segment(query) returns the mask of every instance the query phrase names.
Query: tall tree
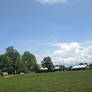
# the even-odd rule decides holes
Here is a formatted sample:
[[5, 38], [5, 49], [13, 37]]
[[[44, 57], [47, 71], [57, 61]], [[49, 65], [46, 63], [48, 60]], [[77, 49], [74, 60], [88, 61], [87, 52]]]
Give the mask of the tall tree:
[[0, 70], [1, 68], [2, 72], [6, 72], [10, 73], [11, 71], [11, 67], [12, 69], [11, 64], [11, 63], [9, 59], [6, 55], [0, 55]]
[[23, 61], [19, 62], [19, 63], [18, 67], [19, 65], [18, 72], [28, 72], [28, 68], [25, 62], [24, 63]]
[[11, 46], [10, 48], [9, 46], [6, 50], [6, 53], [5, 53], [9, 59], [11, 63], [12, 69], [12, 73], [16, 73], [19, 72], [20, 64], [21, 59], [20, 56], [19, 52], [13, 48], [13, 46]]
[[84, 65], [84, 63], [79, 63], [79, 65]]
[[51, 57], [45, 57], [41, 63], [42, 67], [44, 68], [48, 68], [48, 71], [54, 71], [54, 67], [53, 63], [51, 59]]
[[25, 51], [22, 57], [23, 61], [24, 62], [25, 62], [28, 68], [28, 70], [36, 71], [38, 68], [36, 57], [34, 55], [27, 51]]

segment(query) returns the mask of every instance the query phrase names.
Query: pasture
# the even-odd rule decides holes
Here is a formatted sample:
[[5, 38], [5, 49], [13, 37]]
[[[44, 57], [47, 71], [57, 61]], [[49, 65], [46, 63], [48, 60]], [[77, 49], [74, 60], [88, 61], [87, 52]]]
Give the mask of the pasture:
[[92, 92], [92, 70], [87, 70], [89, 71], [85, 70], [87, 71], [77, 71], [65, 72], [55, 73], [51, 73], [35, 74], [26, 74], [23, 76], [15, 75], [11, 75], [7, 78], [2, 78], [4, 77], [0, 76], [0, 92]]

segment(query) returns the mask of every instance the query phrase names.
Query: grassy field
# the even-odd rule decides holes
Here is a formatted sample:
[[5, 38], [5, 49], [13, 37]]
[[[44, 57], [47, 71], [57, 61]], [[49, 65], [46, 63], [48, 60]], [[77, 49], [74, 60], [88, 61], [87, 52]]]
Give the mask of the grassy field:
[[55, 73], [39, 74], [27, 74], [23, 76], [16, 75], [12, 75], [7, 78], [4, 78], [0, 77], [0, 92], [92, 92], [92, 71], [90, 70], [88, 71], [79, 71], [67, 72]]

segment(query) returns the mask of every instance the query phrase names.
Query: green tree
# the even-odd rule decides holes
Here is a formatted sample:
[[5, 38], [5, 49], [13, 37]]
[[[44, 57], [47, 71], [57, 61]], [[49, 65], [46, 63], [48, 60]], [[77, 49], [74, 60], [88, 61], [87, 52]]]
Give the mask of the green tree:
[[10, 73], [11, 69], [11, 63], [9, 59], [6, 55], [0, 55], [0, 70], [1, 68], [2, 72], [6, 72]]
[[20, 65], [21, 59], [19, 52], [13, 48], [13, 46], [11, 46], [10, 48], [9, 46], [6, 50], [6, 53], [5, 53], [9, 59], [11, 63], [12, 69], [11, 68], [12, 73], [18, 73], [20, 69]]
[[34, 55], [27, 51], [25, 51], [22, 57], [23, 61], [24, 63], [25, 61], [26, 66], [27, 64], [28, 70], [34, 71], [37, 71], [38, 67], [36, 57]]
[[48, 70], [49, 72], [54, 71], [54, 67], [53, 63], [51, 59], [51, 57], [45, 57], [41, 63], [42, 67], [44, 68], [48, 68]]
[[79, 65], [84, 65], [84, 63], [79, 63]]
[[89, 63], [89, 68], [92, 69], [92, 62], [90, 65]]
[[25, 62], [21, 61], [19, 64], [18, 72], [28, 72], [28, 68]]

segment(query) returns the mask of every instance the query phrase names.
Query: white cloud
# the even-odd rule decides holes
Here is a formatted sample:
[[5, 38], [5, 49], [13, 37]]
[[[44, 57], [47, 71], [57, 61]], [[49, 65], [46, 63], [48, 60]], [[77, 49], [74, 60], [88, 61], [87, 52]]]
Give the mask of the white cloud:
[[60, 3], [64, 4], [71, 3], [78, 1], [79, 2], [81, 0], [36, 0], [42, 4], [53, 4]]
[[43, 4], [47, 3], [48, 4], [61, 3], [67, 3], [67, 0], [36, 0]]
[[73, 64], [77, 64], [81, 62], [87, 63], [85, 62], [89, 63], [92, 62], [92, 44], [90, 43], [91, 41], [88, 42], [80, 43], [76, 42], [68, 43], [57, 43], [52, 46], [57, 46], [58, 48], [58, 49], [50, 53], [42, 55], [38, 55], [38, 61], [40, 61], [46, 56], [50, 56], [51, 57], [54, 64], [63, 64], [64, 61], [64, 64], [69, 65]]

